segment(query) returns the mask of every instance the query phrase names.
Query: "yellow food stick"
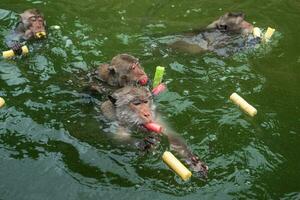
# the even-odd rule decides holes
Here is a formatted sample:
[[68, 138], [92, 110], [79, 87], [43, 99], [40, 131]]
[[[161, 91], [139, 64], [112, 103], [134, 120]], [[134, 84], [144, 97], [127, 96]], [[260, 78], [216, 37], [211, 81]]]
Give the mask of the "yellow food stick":
[[[15, 56], [15, 54], [13, 50], [9, 50], [7, 51], [3, 51], [2, 54], [3, 58], [10, 58]], [[29, 51], [27, 46], [25, 45], [23, 46], [22, 47], [22, 54], [27, 54]]]
[[268, 27], [268, 28], [265, 34], [264, 35], [264, 39], [263, 37], [264, 41], [268, 42], [275, 31], [275, 29]]
[[256, 27], [253, 28], [253, 33], [254, 37], [258, 37], [261, 38], [262, 36], [262, 32], [260, 28]]
[[46, 36], [46, 33], [42, 31], [43, 32], [37, 32], [36, 35], [37, 38], [42, 38]]
[[165, 68], [161, 66], [157, 66], [156, 69], [156, 70], [153, 83], [153, 88], [154, 88], [161, 83], [162, 79], [164, 74]]
[[0, 108], [5, 104], [5, 100], [1, 97], [0, 98]]
[[167, 151], [166, 150], [162, 156], [163, 161], [177, 174], [185, 181], [189, 179], [192, 175], [192, 173], [176, 158], [171, 152]]
[[29, 50], [27, 46], [25, 45], [23, 46], [22, 47], [22, 54], [26, 54], [29, 53]]
[[245, 112], [252, 117], [256, 115], [257, 114], [257, 110], [252, 106], [248, 103], [241, 97], [236, 93], [234, 93], [230, 96], [230, 100], [231, 100]]
[[15, 56], [14, 51], [13, 50], [9, 50], [7, 51], [3, 51], [2, 54], [3, 58], [10, 58], [14, 56]]

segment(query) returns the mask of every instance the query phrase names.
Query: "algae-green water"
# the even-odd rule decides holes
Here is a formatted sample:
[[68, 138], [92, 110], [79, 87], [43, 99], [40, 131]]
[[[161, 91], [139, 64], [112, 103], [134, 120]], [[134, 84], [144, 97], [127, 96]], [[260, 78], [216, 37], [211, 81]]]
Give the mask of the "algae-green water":
[[[300, 42], [299, 38], [300, 4], [298, 0], [237, 1], [233, 0], [204, 1], [164, 1], [160, 0], [128, 1], [64, 0], [60, 1], [42, 0], [0, 0], [0, 22], [1, 50], [6, 50], [4, 38], [18, 21], [18, 13], [29, 8], [39, 8], [44, 14], [49, 27], [47, 40], [29, 43], [30, 54], [10, 60], [0, 59], [0, 96], [6, 100], [6, 105], [0, 109], [0, 200], [89, 199], [300, 199]], [[166, 67], [164, 78], [169, 90], [154, 100], [157, 108], [167, 123], [186, 140], [188, 146], [206, 162], [209, 167], [208, 179], [204, 180], [193, 177], [185, 183], [162, 162], [161, 154], [170, 148], [165, 138], [157, 149], [146, 154], [111, 141], [107, 125], [99, 111], [99, 105], [104, 97], [91, 96], [82, 89], [82, 78], [101, 63], [107, 62], [118, 53], [129, 53], [139, 58], [145, 70], [153, 80], [156, 65]], [[265, 30], [269, 26], [277, 30], [270, 43], [230, 57], [221, 57], [211, 53], [192, 55], [169, 49], [165, 44], [171, 36], [195, 28], [203, 27], [228, 11], [244, 11], [248, 21]], [[250, 118], [228, 99], [232, 92], [237, 92], [258, 110], [257, 116]], [[60, 26], [60, 30], [50, 29], [54, 25]]]

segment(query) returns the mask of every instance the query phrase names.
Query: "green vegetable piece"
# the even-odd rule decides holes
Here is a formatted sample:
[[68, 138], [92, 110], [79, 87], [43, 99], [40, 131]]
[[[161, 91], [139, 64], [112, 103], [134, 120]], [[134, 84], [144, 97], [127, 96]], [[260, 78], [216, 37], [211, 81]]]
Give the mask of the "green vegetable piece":
[[161, 66], [157, 66], [156, 69], [156, 70], [153, 83], [153, 88], [154, 88], [161, 83], [162, 79], [164, 74], [165, 68]]

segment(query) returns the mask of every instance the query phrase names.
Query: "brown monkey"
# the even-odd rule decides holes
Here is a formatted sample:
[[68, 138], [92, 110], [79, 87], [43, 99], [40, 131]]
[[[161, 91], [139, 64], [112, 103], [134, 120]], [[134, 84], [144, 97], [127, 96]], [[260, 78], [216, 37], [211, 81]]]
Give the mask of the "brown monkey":
[[204, 30], [197, 30], [190, 32], [171, 43], [169, 47], [190, 53], [201, 53], [207, 51], [212, 51], [222, 56], [228, 56], [228, 55], [239, 51], [247, 47], [252, 47], [260, 42], [259, 38], [255, 38], [250, 34], [253, 30], [253, 25], [248, 22], [244, 20], [245, 16], [243, 13], [233, 13], [229, 12], [222, 16], [217, 20], [208, 25]]
[[24, 42], [31, 39], [39, 39], [45, 37], [46, 31], [46, 23], [43, 15], [39, 10], [35, 9], [29, 9], [24, 11], [24, 12], [20, 14], [20, 19], [16, 27], [12, 32], [11, 34], [6, 37], [6, 44], [15, 51], [15, 53], [20, 55], [22, 52], [21, 47]]
[[138, 84], [143, 86], [148, 83], [148, 78], [141, 65], [140, 64], [138, 59], [128, 54], [120, 54], [112, 58], [110, 64], [103, 64], [98, 67], [94, 73], [90, 74], [90, 89], [97, 92], [102, 93], [105, 89], [102, 84], [95, 80], [96, 79], [106, 83], [111, 86], [114, 86], [119, 88], [130, 85], [136, 85]]
[[[146, 133], [145, 124], [152, 122], [157, 122], [160, 124], [164, 124], [160, 118], [155, 115], [155, 109], [150, 91], [145, 87], [126, 86], [120, 89], [116, 90], [113, 94], [109, 96], [109, 100], [105, 101], [101, 106], [102, 114], [108, 119], [112, 121], [116, 121], [118, 124], [118, 128], [115, 134], [115, 138], [119, 140], [125, 141], [130, 144], [134, 144], [138, 146], [141, 150], [147, 150], [155, 145], [160, 140], [157, 134], [155, 135], [150, 135], [142, 140], [137, 140], [131, 137], [130, 133], [130, 129], [134, 128], [138, 128]], [[164, 133], [168, 139], [172, 148], [175, 150], [194, 171], [205, 177], [206, 177], [208, 168], [198, 157], [191, 152], [185, 143], [182, 138], [170, 131]]]

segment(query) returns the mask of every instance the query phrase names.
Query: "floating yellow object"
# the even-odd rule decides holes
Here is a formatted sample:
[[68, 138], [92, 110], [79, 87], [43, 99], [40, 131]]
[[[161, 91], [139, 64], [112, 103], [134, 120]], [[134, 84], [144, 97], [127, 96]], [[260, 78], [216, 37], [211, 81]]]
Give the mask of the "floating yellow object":
[[260, 28], [256, 27], [254, 27], [253, 30], [253, 35], [254, 37], [258, 37], [261, 38], [262, 36], [262, 32]]
[[268, 42], [275, 31], [275, 29], [268, 27], [268, 28], [264, 35], [263, 40], [266, 42]]
[[257, 110], [252, 106], [248, 103], [241, 97], [236, 93], [233, 93], [230, 97], [231, 100], [237, 105], [245, 112], [252, 117], [256, 115], [257, 114]]
[[162, 156], [163, 161], [177, 174], [185, 181], [189, 179], [192, 175], [192, 173], [176, 158], [171, 152], [167, 151], [166, 150]]
[[[15, 54], [13, 50], [9, 50], [7, 51], [3, 51], [2, 54], [3, 58], [10, 58], [15, 56]], [[25, 45], [23, 46], [22, 47], [22, 53], [23, 55], [28, 53], [29, 51], [27, 46]]]
[[5, 104], [5, 100], [1, 97], [0, 98], [0, 108]]
[[162, 79], [164, 74], [165, 68], [161, 66], [157, 66], [156, 69], [156, 70], [153, 83], [153, 88], [154, 88], [161, 83]]
[[53, 29], [58, 30], [60, 29], [60, 26], [56, 25], [54, 25], [49, 28]]
[[38, 39], [46, 37], [46, 33], [42, 31], [43, 32], [38, 32], [35, 34], [37, 38], [40, 38]]

